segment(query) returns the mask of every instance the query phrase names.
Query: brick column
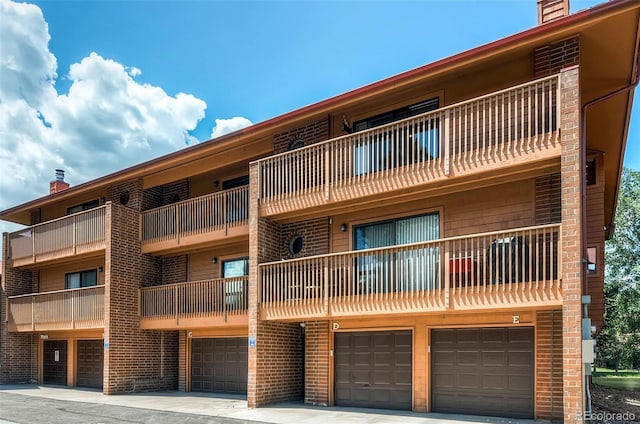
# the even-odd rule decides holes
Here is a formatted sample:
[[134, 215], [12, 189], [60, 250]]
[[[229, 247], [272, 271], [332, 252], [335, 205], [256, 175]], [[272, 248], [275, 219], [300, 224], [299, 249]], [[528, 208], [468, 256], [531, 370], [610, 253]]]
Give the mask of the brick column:
[[[110, 345], [105, 349], [104, 394], [112, 394], [130, 391], [175, 390], [178, 386], [178, 332], [139, 330], [139, 288], [151, 281], [160, 282], [161, 276], [161, 262], [158, 258], [142, 253], [139, 232], [140, 219], [138, 209], [113, 203], [108, 203], [106, 217], [105, 288], [105, 341]], [[137, 196], [142, 190], [130, 190], [132, 197], [128, 205], [140, 206], [140, 201]]]
[[583, 423], [583, 373], [581, 361], [581, 325], [582, 265], [581, 222], [582, 212], [580, 166], [580, 113], [579, 68], [574, 66], [562, 70], [560, 74], [561, 130], [562, 155], [561, 160], [562, 238], [562, 253], [563, 333], [563, 383], [564, 419], [566, 423]]
[[561, 421], [563, 417], [563, 382], [562, 349], [562, 311], [558, 310], [551, 311], [537, 311], [536, 324], [536, 400], [536, 419]]
[[260, 321], [259, 316], [259, 288], [258, 263], [279, 259], [280, 233], [280, 225], [268, 219], [259, 217], [258, 180], [258, 166], [254, 163], [250, 167], [249, 222], [249, 341], [255, 340], [255, 347], [249, 347], [248, 364], [248, 407], [253, 408], [270, 403], [303, 399], [304, 367], [304, 342], [301, 326], [297, 323], [285, 323], [269, 321]]
[[318, 322], [307, 322], [305, 329], [305, 403], [313, 405], [327, 406], [329, 402], [329, 340], [330, 334], [328, 321], [322, 321]]
[[8, 331], [8, 322], [7, 297], [11, 296], [31, 293], [34, 282], [34, 272], [28, 270], [14, 269], [9, 258], [9, 242], [8, 233], [3, 233], [2, 271], [2, 283], [0, 287], [0, 383], [22, 383], [37, 382], [38, 375], [37, 352], [37, 344], [33, 335], [29, 333], [17, 333]]

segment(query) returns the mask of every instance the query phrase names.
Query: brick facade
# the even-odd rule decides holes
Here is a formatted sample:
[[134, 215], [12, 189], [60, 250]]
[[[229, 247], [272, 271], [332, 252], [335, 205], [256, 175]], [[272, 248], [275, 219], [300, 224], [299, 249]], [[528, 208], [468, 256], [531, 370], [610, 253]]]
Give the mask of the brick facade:
[[8, 320], [7, 297], [31, 293], [36, 286], [38, 273], [27, 270], [16, 269], [10, 266], [11, 262], [9, 258], [9, 243], [8, 234], [4, 232], [3, 237], [2, 268], [2, 283], [0, 287], [0, 383], [32, 383], [38, 380], [37, 355], [37, 345], [34, 334], [16, 333], [9, 333], [7, 324]]
[[289, 150], [292, 143], [298, 140], [302, 140], [306, 146], [327, 140], [330, 136], [329, 131], [329, 118], [320, 120], [301, 127], [278, 133], [274, 135], [274, 150], [276, 154], [284, 152]]
[[580, 170], [580, 110], [579, 71], [578, 66], [562, 70], [560, 78], [562, 130], [561, 134], [562, 152], [561, 163], [562, 197], [562, 247], [563, 323], [563, 372], [564, 394], [564, 419], [566, 423], [581, 423], [583, 410], [583, 373], [581, 361], [581, 305], [582, 283], [582, 255], [581, 232], [582, 200]]
[[289, 252], [288, 245], [289, 240], [295, 235], [299, 235], [303, 237], [304, 242], [302, 251], [294, 257], [301, 257], [325, 254], [329, 253], [329, 230], [330, 226], [328, 217], [315, 219], [281, 225], [281, 233], [279, 250], [282, 259], [292, 259], [294, 256]]
[[559, 73], [562, 69], [579, 64], [579, 37], [571, 37], [571, 38], [536, 48], [533, 53], [534, 71], [534, 78], [540, 78]]
[[[134, 390], [138, 391], [176, 389], [178, 384], [178, 345], [177, 332], [145, 331], [139, 329], [138, 314], [138, 289], [148, 281], [161, 281], [161, 259], [141, 253], [139, 234], [139, 213], [134, 208], [111, 204], [107, 209], [107, 239], [105, 257], [105, 343], [109, 343], [109, 348], [105, 349], [104, 370], [104, 394], [115, 394]], [[140, 198], [141, 190], [128, 186], [131, 193], [130, 204], [140, 206]]]
[[249, 347], [248, 364], [248, 406], [252, 408], [276, 402], [303, 399], [304, 386], [304, 343], [302, 329], [298, 323], [282, 323], [259, 320], [259, 298], [258, 263], [279, 260], [278, 254], [281, 238], [281, 226], [266, 218], [258, 218], [257, 165], [253, 164], [250, 168], [249, 223], [249, 265], [249, 340], [255, 340], [255, 347]]
[[305, 403], [313, 405], [326, 406], [329, 404], [329, 362], [330, 358], [329, 353], [329, 346], [330, 330], [328, 321], [306, 322], [305, 331]]
[[563, 401], [562, 332], [562, 311], [538, 311], [536, 321], [536, 396], [535, 402], [536, 418], [557, 421], [563, 419]]
[[161, 259], [162, 263], [161, 282], [163, 285], [183, 282], [187, 281], [188, 261], [187, 255], [182, 255], [178, 256], [168, 257]]

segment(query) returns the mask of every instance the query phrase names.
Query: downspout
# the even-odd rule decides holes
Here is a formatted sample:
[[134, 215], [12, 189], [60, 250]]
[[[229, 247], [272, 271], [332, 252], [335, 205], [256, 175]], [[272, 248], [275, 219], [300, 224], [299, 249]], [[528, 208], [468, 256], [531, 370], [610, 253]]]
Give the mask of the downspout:
[[[627, 85], [602, 96], [585, 103], [582, 107], [581, 112], [580, 161], [580, 183], [582, 196], [581, 197], [581, 226], [582, 264], [581, 268], [582, 290], [583, 297], [588, 295], [588, 273], [587, 232], [586, 221], [587, 223], [586, 176], [587, 144], [587, 122], [586, 115], [587, 109], [591, 106], [607, 100], [623, 93], [633, 90], [640, 82], [637, 70], [640, 65], [640, 56], [636, 56], [636, 64], [634, 81]], [[590, 417], [592, 413], [592, 407], [589, 375], [584, 374], [584, 381], [587, 399], [587, 410]], [[582, 310], [582, 319], [588, 319], [588, 304], [584, 303]], [[582, 333], [582, 339], [587, 337]]]

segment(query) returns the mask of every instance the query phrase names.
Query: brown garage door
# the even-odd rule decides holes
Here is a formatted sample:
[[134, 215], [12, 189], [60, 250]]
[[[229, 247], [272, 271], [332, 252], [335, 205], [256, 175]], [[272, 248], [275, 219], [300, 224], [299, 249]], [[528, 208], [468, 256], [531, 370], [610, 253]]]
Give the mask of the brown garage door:
[[67, 340], [46, 340], [44, 342], [43, 355], [43, 384], [54, 384], [67, 385]]
[[192, 340], [191, 371], [191, 391], [239, 394], [247, 394], [248, 351], [247, 338], [210, 338], [204, 339], [196, 338]]
[[450, 329], [432, 330], [431, 336], [432, 368], [432, 411], [438, 412], [498, 416], [520, 418], [533, 418], [534, 410], [534, 344], [533, 327], [514, 328]]
[[375, 408], [400, 409], [410, 410], [412, 406], [412, 333], [408, 331], [383, 331], [377, 332], [336, 333], [334, 346], [335, 356], [335, 405]]
[[104, 357], [103, 340], [79, 340], [77, 343], [77, 386], [102, 389], [103, 385], [103, 373]]

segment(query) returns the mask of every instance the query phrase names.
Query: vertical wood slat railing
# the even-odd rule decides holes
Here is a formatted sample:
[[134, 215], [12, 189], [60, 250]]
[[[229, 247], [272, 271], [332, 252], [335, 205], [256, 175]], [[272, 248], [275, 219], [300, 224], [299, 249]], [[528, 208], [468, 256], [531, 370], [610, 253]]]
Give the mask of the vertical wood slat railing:
[[510, 230], [449, 238], [420, 243], [302, 258], [259, 265], [260, 286], [259, 290], [261, 310], [265, 318], [278, 319], [360, 314], [358, 313], [433, 311], [488, 306], [502, 306], [517, 304], [557, 303], [561, 300], [558, 241], [560, 225], [554, 224]]
[[105, 226], [106, 206], [99, 207], [42, 223], [14, 232], [9, 235], [10, 258], [16, 261], [34, 263], [40, 260], [49, 259], [88, 252], [104, 248], [105, 236]]
[[248, 198], [249, 192], [248, 187], [245, 186], [205, 195], [142, 212], [142, 243], [148, 243], [175, 239], [178, 243], [181, 237], [205, 233], [213, 231], [222, 231], [226, 232], [231, 228], [248, 224]]
[[225, 319], [230, 316], [246, 315], [248, 307], [248, 277], [236, 277], [176, 283], [159, 286], [147, 287], [140, 289], [140, 317], [146, 319], [173, 319], [178, 326], [180, 319], [219, 316]]
[[30, 294], [8, 297], [9, 328], [19, 331], [56, 330], [84, 328], [104, 328], [104, 286], [96, 286], [82, 288]]
[[433, 175], [449, 176], [452, 169], [468, 169], [546, 149], [559, 143], [560, 116], [558, 75], [555, 75], [476, 98], [382, 126], [336, 138], [259, 160], [259, 196], [263, 205], [272, 202], [285, 202], [300, 197], [309, 197], [315, 202], [326, 202], [334, 198], [339, 200], [348, 192], [365, 187], [374, 191], [409, 183], [420, 184]]

